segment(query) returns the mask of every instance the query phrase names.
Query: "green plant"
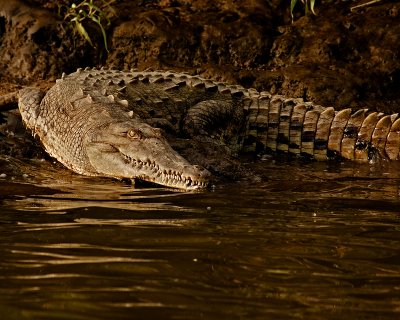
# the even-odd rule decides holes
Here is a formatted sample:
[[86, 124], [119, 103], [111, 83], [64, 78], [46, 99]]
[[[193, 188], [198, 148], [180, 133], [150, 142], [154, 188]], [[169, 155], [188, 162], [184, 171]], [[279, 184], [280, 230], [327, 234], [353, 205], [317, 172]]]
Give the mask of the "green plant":
[[[312, 12], [315, 16], [314, 6], [315, 4], [315, 0], [301, 0], [301, 1], [303, 4], [305, 9], [305, 13], [306, 15], [310, 13], [308, 12]], [[293, 12], [298, 0], [291, 0], [290, 11], [292, 19], [293, 22]]]
[[106, 28], [111, 24], [110, 19], [115, 13], [115, 12], [111, 5], [117, 0], [100, 0], [96, 1], [93, 0], [79, 2], [79, 4], [73, 3], [69, 6], [60, 4], [58, 10], [59, 15], [62, 16], [68, 27], [71, 28], [86, 40], [91, 46], [95, 47], [84, 25], [90, 21], [94, 22], [99, 28], [102, 34], [105, 49], [108, 52]]

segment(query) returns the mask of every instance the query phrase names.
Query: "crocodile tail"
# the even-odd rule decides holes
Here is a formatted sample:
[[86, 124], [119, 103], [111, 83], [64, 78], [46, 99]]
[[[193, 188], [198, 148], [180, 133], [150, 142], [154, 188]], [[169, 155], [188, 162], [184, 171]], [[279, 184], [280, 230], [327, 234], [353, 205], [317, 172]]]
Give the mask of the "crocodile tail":
[[398, 114], [388, 115], [375, 112], [370, 112], [366, 109], [354, 111], [347, 109], [336, 111], [331, 107], [327, 108], [297, 99], [290, 99], [277, 95], [267, 96], [264, 92], [252, 97], [250, 106], [247, 111], [247, 136], [246, 140], [251, 143], [243, 146], [245, 151], [251, 150], [262, 151], [268, 150], [286, 152], [297, 155], [303, 155], [319, 160], [325, 160], [338, 157], [364, 162], [369, 161], [376, 156], [393, 160], [400, 159], [400, 119]]

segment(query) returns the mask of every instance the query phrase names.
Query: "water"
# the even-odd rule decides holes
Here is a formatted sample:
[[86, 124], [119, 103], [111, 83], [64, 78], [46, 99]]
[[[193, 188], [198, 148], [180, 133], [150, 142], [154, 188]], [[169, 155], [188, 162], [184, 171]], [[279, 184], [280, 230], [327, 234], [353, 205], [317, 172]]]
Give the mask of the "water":
[[0, 311], [1, 319], [397, 319], [400, 315], [400, 273], [399, 164], [363, 165], [348, 163], [306, 163], [268, 159], [247, 166], [258, 174], [238, 182], [219, 183], [210, 191], [202, 193], [178, 192], [163, 188], [148, 188], [134, 189], [126, 183], [112, 180], [83, 177], [48, 162], [20, 162], [5, 157], [0, 166]]

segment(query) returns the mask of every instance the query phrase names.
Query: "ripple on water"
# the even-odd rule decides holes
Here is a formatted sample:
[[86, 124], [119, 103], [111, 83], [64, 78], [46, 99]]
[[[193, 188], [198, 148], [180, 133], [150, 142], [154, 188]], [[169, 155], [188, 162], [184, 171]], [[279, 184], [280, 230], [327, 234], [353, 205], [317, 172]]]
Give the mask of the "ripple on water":
[[125, 183], [112, 180], [82, 177], [58, 167], [36, 167], [38, 174], [31, 167], [29, 181], [21, 176], [12, 180], [0, 179], [1, 212], [0, 217], [0, 314], [7, 314], [9, 319], [111, 319], [177, 319], [266, 319], [395, 319], [400, 313], [399, 198], [397, 168], [384, 165], [380, 173], [374, 166], [269, 161], [254, 164], [255, 176], [242, 181], [217, 185], [213, 191], [201, 193], [177, 192], [163, 188], [135, 189]]

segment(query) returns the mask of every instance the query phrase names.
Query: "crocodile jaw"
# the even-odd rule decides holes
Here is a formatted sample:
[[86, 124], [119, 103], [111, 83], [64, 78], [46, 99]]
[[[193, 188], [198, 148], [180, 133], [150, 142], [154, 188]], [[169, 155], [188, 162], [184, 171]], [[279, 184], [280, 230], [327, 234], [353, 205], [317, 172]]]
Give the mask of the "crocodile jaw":
[[175, 151], [161, 134], [159, 130], [151, 127], [143, 123], [113, 123], [97, 129], [86, 138], [85, 145], [87, 155], [96, 175], [119, 178], [137, 179], [158, 184], [169, 187], [189, 190], [193, 190], [206, 188], [209, 184], [211, 175], [207, 170], [200, 166], [192, 165]]
[[[178, 169], [175, 163], [175, 169], [169, 169], [163, 166], [160, 166], [156, 161], [152, 161], [149, 157], [147, 160], [133, 159], [126, 155], [121, 153], [123, 156], [126, 163], [134, 172], [134, 176], [130, 177], [144, 181], [150, 182], [169, 187], [181, 189], [192, 190], [203, 189], [207, 187], [209, 183], [210, 175], [208, 171], [199, 166], [191, 165], [184, 159], [179, 159], [181, 165]], [[171, 163], [173, 161], [167, 161]]]

